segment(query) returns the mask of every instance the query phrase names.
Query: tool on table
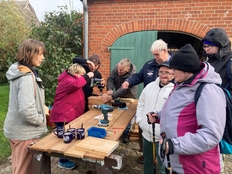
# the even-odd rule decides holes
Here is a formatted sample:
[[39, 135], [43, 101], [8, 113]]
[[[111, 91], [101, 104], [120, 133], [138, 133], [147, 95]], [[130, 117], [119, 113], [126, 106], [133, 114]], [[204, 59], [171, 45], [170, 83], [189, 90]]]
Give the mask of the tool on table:
[[90, 88], [91, 87], [97, 86], [98, 87], [100, 91], [100, 94], [101, 96], [103, 91], [104, 85], [101, 84], [101, 81], [104, 79], [96, 78], [91, 78]]
[[105, 127], [107, 127], [109, 124], [108, 116], [108, 112], [112, 112], [114, 108], [111, 106], [106, 104], [103, 104], [99, 105], [93, 105], [93, 108], [98, 109], [100, 109], [101, 110], [104, 117], [104, 119], [101, 119], [98, 124], [98, 126]]

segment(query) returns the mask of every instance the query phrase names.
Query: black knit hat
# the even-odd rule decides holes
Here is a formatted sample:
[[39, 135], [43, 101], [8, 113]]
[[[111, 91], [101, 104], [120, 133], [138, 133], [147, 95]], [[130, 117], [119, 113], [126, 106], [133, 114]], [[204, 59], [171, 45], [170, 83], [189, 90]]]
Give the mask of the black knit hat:
[[190, 72], [195, 73], [199, 71], [200, 69], [200, 63], [199, 58], [196, 52], [193, 47], [189, 44], [188, 44], [184, 46], [178, 51], [178, 52], [174, 54], [169, 63], [171, 68], [172, 68], [186, 72]]

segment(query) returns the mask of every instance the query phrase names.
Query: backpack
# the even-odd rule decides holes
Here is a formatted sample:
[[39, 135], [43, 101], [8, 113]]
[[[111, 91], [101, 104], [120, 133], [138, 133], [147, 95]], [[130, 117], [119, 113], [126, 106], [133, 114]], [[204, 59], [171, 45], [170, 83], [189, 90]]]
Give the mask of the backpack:
[[232, 63], [232, 59], [231, 57], [228, 61], [226, 70], [227, 72], [227, 76], [228, 82], [225, 87], [226, 89], [230, 89], [230, 86], [232, 74], [232, 65], [231, 61]]
[[[230, 92], [225, 88], [219, 85], [216, 85], [222, 89], [225, 95], [226, 99], [226, 122], [223, 137], [219, 144], [220, 148], [220, 153], [223, 154], [232, 154], [232, 98]], [[200, 96], [201, 92], [203, 88], [207, 83], [205, 82], [206, 83], [201, 83], [197, 89], [194, 97], [195, 105], [196, 105]]]

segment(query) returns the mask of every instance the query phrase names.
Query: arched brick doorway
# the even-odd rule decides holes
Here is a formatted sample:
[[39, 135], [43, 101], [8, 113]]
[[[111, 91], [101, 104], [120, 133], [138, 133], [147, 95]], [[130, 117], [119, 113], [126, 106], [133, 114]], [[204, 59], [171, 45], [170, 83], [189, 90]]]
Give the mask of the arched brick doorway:
[[210, 28], [206, 26], [205, 25], [195, 21], [189, 21], [182, 19], [151, 19], [145, 20], [147, 19], [143, 20], [138, 20], [130, 21], [114, 27], [107, 33], [102, 42], [102, 49], [104, 50], [106, 49], [113, 44], [115, 40], [125, 34], [132, 32], [148, 30], [154, 30], [166, 32], [177, 33], [185, 34], [196, 38], [199, 40], [203, 37]]

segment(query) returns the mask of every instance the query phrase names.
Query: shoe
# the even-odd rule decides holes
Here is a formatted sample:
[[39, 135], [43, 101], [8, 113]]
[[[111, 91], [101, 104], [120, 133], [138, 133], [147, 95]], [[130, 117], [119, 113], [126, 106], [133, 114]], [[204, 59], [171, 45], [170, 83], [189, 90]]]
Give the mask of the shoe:
[[125, 144], [129, 142], [129, 135], [130, 134], [126, 135], [127, 134], [123, 135], [122, 139], [123, 137], [123, 143], [125, 143]]
[[58, 165], [59, 168], [70, 169], [70, 170], [75, 168], [76, 167], [76, 163], [69, 161], [68, 161], [64, 163], [59, 162]]
[[144, 158], [145, 157], [141, 156], [137, 158], [137, 162], [140, 164], [144, 164]]

